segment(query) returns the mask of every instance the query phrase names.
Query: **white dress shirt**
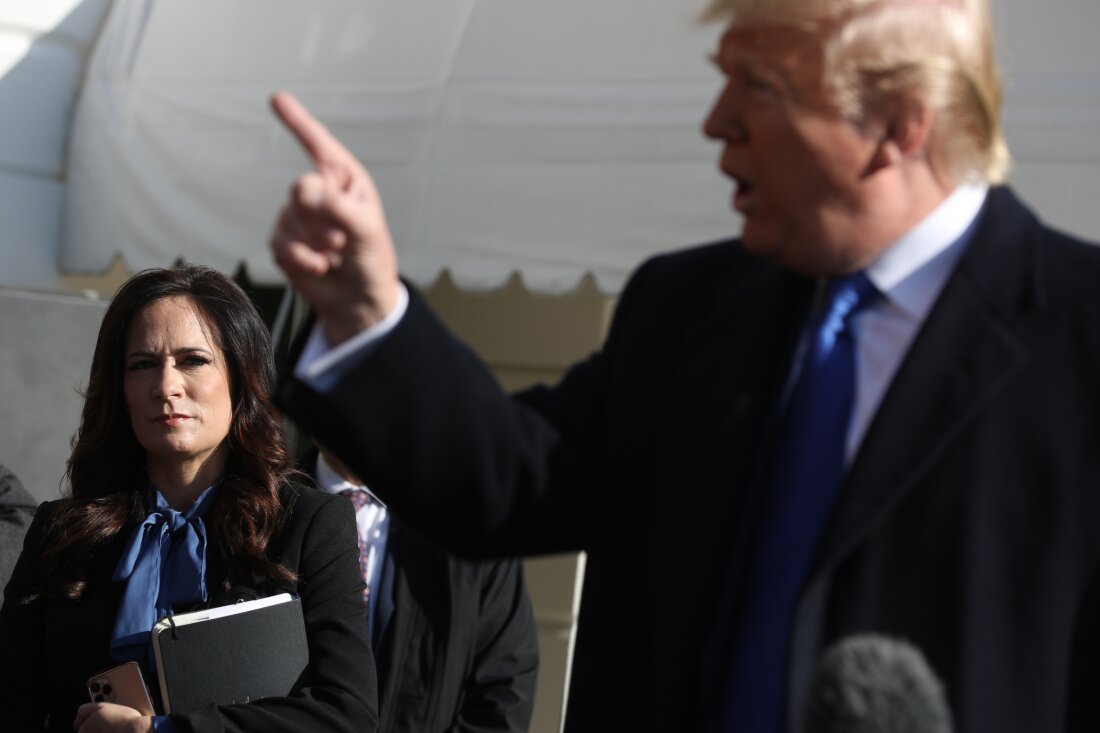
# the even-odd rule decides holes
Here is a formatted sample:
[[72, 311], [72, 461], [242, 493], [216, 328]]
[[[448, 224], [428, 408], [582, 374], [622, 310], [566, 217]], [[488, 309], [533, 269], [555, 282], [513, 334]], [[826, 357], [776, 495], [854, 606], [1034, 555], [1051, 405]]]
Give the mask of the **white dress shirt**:
[[884, 297], [852, 318], [857, 347], [856, 360], [856, 396], [847, 436], [846, 458], [850, 462], [858, 449], [890, 383], [959, 260], [988, 191], [986, 185], [962, 185], [919, 224], [883, 253], [866, 271], [867, 276]]
[[[349, 482], [339, 475], [324, 459], [323, 455], [318, 453], [315, 473], [315, 482], [320, 489], [333, 494], [339, 494], [343, 491], [348, 490], [365, 492], [371, 499], [370, 503], [356, 510], [357, 530], [361, 544], [369, 548], [367, 563], [367, 572], [371, 580], [371, 598], [377, 598], [376, 593], [380, 585], [387, 538], [384, 533], [387, 510], [386, 505], [363, 485]], [[370, 611], [372, 629], [376, 604], [372, 602]]]
[[409, 301], [408, 292], [403, 283], [398, 282], [398, 299], [392, 311], [382, 320], [335, 347], [328, 342], [319, 326], [315, 324], [303, 349], [295, 368], [294, 375], [320, 393], [326, 391], [354, 364], [369, 352], [373, 344], [390, 332], [399, 323], [407, 309]]

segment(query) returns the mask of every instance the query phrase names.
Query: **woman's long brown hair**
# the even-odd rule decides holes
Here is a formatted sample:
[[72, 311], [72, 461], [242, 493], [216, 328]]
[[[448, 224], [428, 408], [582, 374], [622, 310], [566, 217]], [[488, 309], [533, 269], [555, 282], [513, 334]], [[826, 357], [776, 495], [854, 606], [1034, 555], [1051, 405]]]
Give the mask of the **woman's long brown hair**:
[[[96, 545], [142, 520], [146, 513], [145, 498], [148, 485], [145, 453], [133, 434], [123, 392], [124, 349], [132, 319], [150, 304], [169, 297], [185, 297], [195, 305], [225, 359], [229, 373], [233, 407], [226, 474], [204, 519], [213, 546], [226, 560], [227, 584], [257, 575], [291, 582], [296, 577], [286, 567], [265, 557], [267, 547], [280, 522], [282, 511], [279, 489], [293, 472], [281, 423], [270, 398], [276, 377], [267, 329], [251, 300], [232, 280], [209, 267], [183, 266], [178, 268], [146, 270], [132, 277], [117, 291], [102, 321], [92, 361], [80, 426], [72, 441], [72, 453], [67, 465], [69, 494], [50, 515], [41, 564], [44, 575], [74, 563]], [[78, 579], [67, 588], [68, 595], [79, 595], [85, 584]]]

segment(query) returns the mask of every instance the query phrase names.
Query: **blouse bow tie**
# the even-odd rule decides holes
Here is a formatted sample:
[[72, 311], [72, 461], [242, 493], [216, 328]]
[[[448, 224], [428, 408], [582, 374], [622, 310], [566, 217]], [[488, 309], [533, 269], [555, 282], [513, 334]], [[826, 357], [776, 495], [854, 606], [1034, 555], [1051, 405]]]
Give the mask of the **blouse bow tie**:
[[192, 606], [208, 600], [205, 575], [206, 571], [207, 537], [202, 517], [213, 491], [213, 485], [202, 494], [192, 507], [183, 512], [171, 509], [158, 490], [153, 489], [154, 509], [134, 531], [125, 548], [113, 576], [113, 581], [126, 583], [110, 644], [110, 656], [117, 661], [142, 660], [147, 654], [151, 629], [157, 621], [173, 613], [173, 609]]

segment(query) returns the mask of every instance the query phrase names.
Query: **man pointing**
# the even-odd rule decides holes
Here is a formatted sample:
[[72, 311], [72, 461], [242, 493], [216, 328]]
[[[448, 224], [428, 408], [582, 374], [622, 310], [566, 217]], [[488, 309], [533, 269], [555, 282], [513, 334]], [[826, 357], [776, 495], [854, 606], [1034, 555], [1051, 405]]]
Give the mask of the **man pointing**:
[[733, 206], [745, 216], [741, 238], [660, 256], [640, 266], [623, 292], [606, 345], [553, 386], [506, 397], [476, 357], [444, 329], [415, 290], [402, 284], [381, 201], [365, 169], [289, 95], [276, 95], [273, 108], [313, 158], [314, 170], [298, 180], [271, 236], [274, 257], [316, 312], [316, 327], [280, 397], [286, 409], [368, 482], [395, 512], [453, 551], [481, 555], [586, 550], [588, 558], [567, 716], [568, 730], [658, 730], [795, 731], [817, 654], [832, 641], [862, 631], [909, 638], [943, 679], [959, 731], [1093, 730], [1098, 722], [1095, 687], [1100, 669], [1100, 388], [1099, 250], [1044, 227], [1002, 182], [1009, 162], [1000, 127], [1000, 93], [987, 0], [715, 0], [710, 14], [730, 20], [714, 59], [726, 82], [703, 128], [723, 145], [719, 166], [735, 183]]

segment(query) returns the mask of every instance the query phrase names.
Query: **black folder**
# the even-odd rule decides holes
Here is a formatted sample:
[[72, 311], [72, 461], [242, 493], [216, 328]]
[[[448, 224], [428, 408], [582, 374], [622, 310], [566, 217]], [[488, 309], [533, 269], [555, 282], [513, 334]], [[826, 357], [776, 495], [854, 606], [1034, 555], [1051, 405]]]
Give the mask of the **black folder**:
[[153, 627], [152, 640], [164, 713], [190, 713], [214, 703], [218, 705], [248, 703], [265, 697], [286, 696], [294, 687], [308, 664], [309, 655], [301, 604], [297, 596], [283, 595], [164, 618]]

